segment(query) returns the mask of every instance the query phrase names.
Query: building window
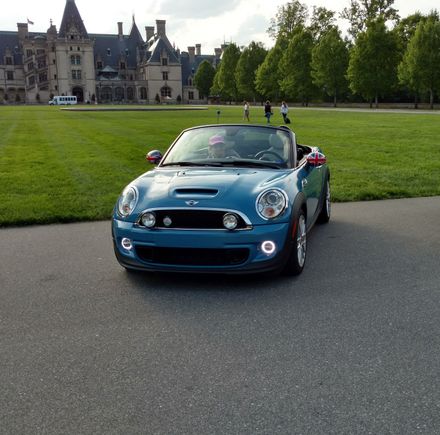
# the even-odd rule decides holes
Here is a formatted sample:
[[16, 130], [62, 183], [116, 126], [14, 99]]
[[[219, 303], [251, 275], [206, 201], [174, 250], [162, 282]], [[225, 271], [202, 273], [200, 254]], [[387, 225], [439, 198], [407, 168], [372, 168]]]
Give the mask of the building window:
[[42, 59], [38, 61], [38, 68], [45, 68], [46, 66], [46, 60], [44, 59]]
[[12, 65], [12, 58], [10, 57], [6, 57], [5, 62], [6, 60], [6, 65]]
[[7, 71], [7, 80], [14, 80], [14, 72], [12, 71]]
[[168, 72], [162, 72], [164, 82], [165, 81], [169, 80], [168, 79]]
[[47, 82], [47, 73], [45, 72], [39, 74], [39, 83]]
[[120, 68], [121, 70], [125, 70], [126, 69], [126, 65], [125, 62], [120, 62]]
[[27, 66], [28, 67], [28, 71], [32, 71], [34, 68], [34, 64], [33, 62], [29, 62]]
[[31, 49], [27, 49], [26, 51], [26, 55], [27, 57], [31, 57], [33, 55], [33, 51]]
[[115, 90], [115, 99], [116, 101], [120, 101], [124, 100], [124, 89], [121, 87], [117, 87]]
[[102, 69], [103, 68], [103, 64], [102, 61], [98, 61], [97, 64], [97, 69]]
[[28, 79], [29, 86], [33, 86], [35, 83], [35, 78], [34, 76], [30, 76]]
[[71, 59], [71, 65], [80, 65], [81, 63], [81, 57], [78, 55], [72, 55], [70, 59]]
[[111, 50], [109, 47], [107, 50], [107, 56], [111, 56]]
[[147, 92], [145, 87], [142, 87], [140, 90], [140, 98], [145, 100], [146, 98], [147, 100]]
[[167, 66], [168, 64], [168, 59], [166, 58], [162, 58], [162, 64], [163, 66]]
[[193, 81], [191, 77], [189, 78], [188, 79], [188, 85], [191, 86], [193, 85]]
[[189, 100], [193, 100], [194, 98], [194, 93], [193, 91], [189, 91], [188, 94], [188, 96]]
[[169, 87], [165, 86], [161, 88], [161, 97], [171, 97], [171, 89]]
[[81, 80], [82, 76], [81, 74], [81, 70], [72, 70], [72, 79], [75, 80]]

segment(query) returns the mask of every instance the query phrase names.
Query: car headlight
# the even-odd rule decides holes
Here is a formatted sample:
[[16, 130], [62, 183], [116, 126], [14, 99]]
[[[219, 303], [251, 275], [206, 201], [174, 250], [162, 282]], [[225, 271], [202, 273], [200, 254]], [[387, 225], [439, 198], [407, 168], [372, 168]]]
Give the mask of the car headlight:
[[130, 215], [133, 211], [137, 203], [138, 197], [137, 190], [133, 187], [126, 187], [123, 192], [118, 202], [118, 211], [121, 216], [126, 217]]
[[271, 189], [264, 192], [258, 197], [256, 205], [258, 214], [265, 219], [272, 219], [277, 217], [283, 213], [286, 208], [287, 204], [287, 198], [286, 194], [282, 191], [277, 189]]

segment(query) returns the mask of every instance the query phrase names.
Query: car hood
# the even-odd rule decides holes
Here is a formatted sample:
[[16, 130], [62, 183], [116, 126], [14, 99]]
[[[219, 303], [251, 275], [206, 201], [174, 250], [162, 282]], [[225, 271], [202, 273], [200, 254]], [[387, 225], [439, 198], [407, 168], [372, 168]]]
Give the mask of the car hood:
[[186, 207], [191, 206], [200, 207], [243, 210], [247, 208], [255, 209], [255, 201], [261, 192], [271, 187], [277, 187], [284, 189], [291, 170], [280, 170], [245, 168], [196, 168], [162, 169], [158, 168], [142, 175], [132, 183], [138, 189], [139, 197], [137, 212], [152, 208], [175, 207]]

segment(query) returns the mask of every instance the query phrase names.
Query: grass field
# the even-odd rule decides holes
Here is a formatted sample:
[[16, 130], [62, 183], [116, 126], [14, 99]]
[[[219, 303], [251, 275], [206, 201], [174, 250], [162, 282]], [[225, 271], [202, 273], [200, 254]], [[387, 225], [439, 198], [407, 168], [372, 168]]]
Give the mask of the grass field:
[[[165, 150], [181, 130], [194, 125], [217, 122], [217, 110], [221, 111], [220, 122], [242, 122], [241, 106], [210, 107], [200, 111], [158, 111], [74, 112], [46, 106], [14, 107], [0, 106], [0, 226], [105, 219], [110, 217], [113, 206], [122, 188], [132, 179], [150, 168], [143, 159], [147, 151], [153, 149]], [[289, 115], [300, 143], [320, 146], [327, 156], [332, 173], [332, 201], [348, 201], [440, 195], [440, 114], [364, 112], [346, 112], [330, 110], [292, 109]], [[265, 123], [262, 107], [251, 107], [251, 123]], [[281, 117], [276, 109], [273, 124], [281, 123]]]

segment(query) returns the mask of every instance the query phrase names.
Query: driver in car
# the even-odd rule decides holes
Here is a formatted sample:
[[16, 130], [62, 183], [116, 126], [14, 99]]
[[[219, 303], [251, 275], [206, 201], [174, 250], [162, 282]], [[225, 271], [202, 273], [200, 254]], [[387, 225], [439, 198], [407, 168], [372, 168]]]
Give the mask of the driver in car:
[[228, 147], [225, 142], [224, 136], [220, 135], [213, 135], [209, 140], [209, 146], [208, 153], [210, 158], [223, 158], [240, 157], [239, 154], [232, 149]]

